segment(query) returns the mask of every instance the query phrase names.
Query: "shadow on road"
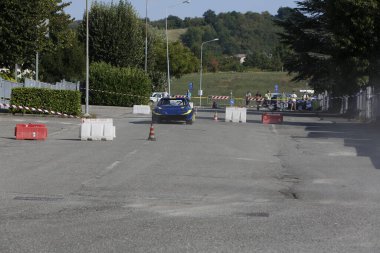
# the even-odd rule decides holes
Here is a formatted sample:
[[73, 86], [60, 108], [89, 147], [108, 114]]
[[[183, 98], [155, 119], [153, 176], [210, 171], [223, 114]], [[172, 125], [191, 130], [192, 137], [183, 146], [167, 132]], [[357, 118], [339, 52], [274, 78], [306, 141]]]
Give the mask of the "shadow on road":
[[380, 144], [379, 146], [380, 138], [380, 125], [357, 123], [336, 123], [334, 124], [322, 124], [321, 127], [317, 130], [314, 128], [308, 127], [304, 130], [309, 131], [308, 137], [313, 138], [319, 138], [323, 139], [332, 138], [339, 138], [344, 139], [345, 146], [355, 148], [358, 156], [369, 157], [376, 169], [380, 169]]
[[[344, 146], [355, 148], [358, 156], [366, 157], [370, 158], [375, 168], [380, 170], [380, 123], [372, 124], [346, 121], [348, 119], [333, 117], [333, 115], [322, 115], [315, 114], [315, 117], [323, 118], [333, 122], [333, 123], [324, 121], [316, 122], [288, 122], [284, 121], [282, 125], [295, 126], [303, 126], [308, 135], [303, 138], [324, 139], [332, 138], [337, 139], [344, 139]], [[310, 113], [307, 117], [313, 117]], [[301, 136], [296, 138], [302, 138]]]
[[[375, 124], [359, 123], [355, 121], [350, 122], [346, 119], [339, 117], [335, 114], [304, 112], [294, 111], [296, 112], [285, 111], [287, 112], [278, 112], [284, 114], [284, 121], [280, 126], [293, 126], [304, 127], [308, 137], [296, 137], [299, 138], [303, 138], [324, 139], [335, 138], [344, 139], [344, 146], [355, 148], [358, 156], [366, 157], [370, 158], [375, 168], [380, 170], [380, 123]], [[304, 122], [301, 117], [314, 117], [318, 120], [311, 122]], [[265, 111], [256, 111], [248, 110], [247, 114], [254, 115], [260, 115]], [[247, 123], [256, 124], [262, 124], [260, 120], [247, 120]], [[293, 122], [287, 121], [285, 117], [297, 118], [297, 121]], [[212, 117], [197, 117], [199, 118], [212, 120]], [[219, 118], [220, 121], [224, 121], [224, 118]], [[323, 120], [329, 120], [327, 122]]]
[[141, 121], [133, 121], [129, 122], [132, 124], [141, 125], [149, 125], [153, 122], [150, 120], [145, 120]]

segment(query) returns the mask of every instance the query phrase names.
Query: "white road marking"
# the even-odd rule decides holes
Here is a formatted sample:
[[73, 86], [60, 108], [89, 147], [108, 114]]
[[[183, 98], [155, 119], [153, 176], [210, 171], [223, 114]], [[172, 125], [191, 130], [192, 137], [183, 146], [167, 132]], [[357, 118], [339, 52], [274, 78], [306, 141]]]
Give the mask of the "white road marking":
[[326, 184], [328, 185], [337, 184], [337, 180], [333, 179], [315, 179], [311, 182], [314, 184]]
[[120, 162], [121, 161], [116, 161], [109, 166], [103, 170], [101, 174], [96, 177], [99, 178], [103, 176], [114, 169]]
[[95, 177], [85, 181], [82, 184], [82, 186], [88, 186], [96, 181], [96, 180], [101, 178], [114, 169], [120, 162], [121, 161], [115, 161], [115, 162], [111, 164], [111, 165], [107, 167], [99, 174], [95, 176]]
[[136, 154], [138, 151], [139, 150], [133, 150], [133, 151], [127, 154], [127, 156]]
[[271, 128], [272, 132], [276, 134], [277, 136], [278, 132], [275, 125], [273, 124], [272, 123]]
[[236, 159], [236, 160], [251, 161], [261, 161], [257, 159], [247, 158], [239, 157], [234, 159]]

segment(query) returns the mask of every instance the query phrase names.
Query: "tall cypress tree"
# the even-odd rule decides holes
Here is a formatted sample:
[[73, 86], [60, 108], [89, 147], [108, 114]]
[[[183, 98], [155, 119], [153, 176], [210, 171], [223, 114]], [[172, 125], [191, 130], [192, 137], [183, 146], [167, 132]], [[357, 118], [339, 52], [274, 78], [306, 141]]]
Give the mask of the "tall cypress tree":
[[[283, 27], [285, 32], [281, 34], [281, 41], [292, 49], [293, 54], [286, 60], [285, 65], [288, 70], [297, 74], [296, 80], [309, 79], [311, 85], [320, 90], [326, 89], [336, 94], [350, 94], [359, 89], [361, 85], [377, 84], [379, 80], [380, 30], [380, 0], [354, 0], [309, 0], [298, 2], [297, 8], [284, 20], [276, 21], [279, 25]], [[369, 79], [368, 84], [364, 80]]]

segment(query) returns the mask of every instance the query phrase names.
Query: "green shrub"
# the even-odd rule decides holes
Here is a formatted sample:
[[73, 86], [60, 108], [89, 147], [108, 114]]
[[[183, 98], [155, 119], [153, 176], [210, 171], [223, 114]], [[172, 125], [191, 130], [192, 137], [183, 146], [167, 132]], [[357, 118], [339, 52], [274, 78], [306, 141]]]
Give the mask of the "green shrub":
[[136, 68], [124, 68], [114, 67], [105, 63], [92, 63], [90, 70], [90, 78], [89, 103], [95, 105], [122, 106], [130, 107], [136, 104], [146, 104], [148, 103], [151, 90], [151, 81], [144, 71]]
[[[13, 88], [11, 95], [11, 104], [14, 105], [31, 107], [45, 109], [68, 114], [73, 115], [81, 115], [81, 95], [79, 91], [63, 90], [57, 90], [38, 88]], [[13, 112], [22, 111], [20, 110], [16, 110]]]

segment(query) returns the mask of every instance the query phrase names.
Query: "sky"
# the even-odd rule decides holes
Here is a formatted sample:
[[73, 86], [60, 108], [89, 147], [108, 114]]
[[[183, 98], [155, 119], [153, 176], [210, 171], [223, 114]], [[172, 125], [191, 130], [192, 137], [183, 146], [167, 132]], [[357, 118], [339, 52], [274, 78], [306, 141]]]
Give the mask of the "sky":
[[[202, 17], [203, 13], [210, 9], [217, 13], [235, 11], [243, 13], [250, 11], [260, 13], [264, 11], [267, 11], [275, 15], [280, 7], [296, 7], [295, 0], [191, 0], [189, 4], [181, 4], [184, 0], [148, 0], [148, 18], [151, 20], [156, 20], [164, 18], [166, 14], [166, 10], [168, 10], [168, 15], [177, 16], [181, 18], [190, 17]], [[66, 13], [70, 14], [73, 18], [81, 20], [85, 11], [86, 0], [63, 0], [63, 2], [73, 2], [70, 6], [65, 9]], [[135, 9], [140, 17], [145, 17], [146, 0], [129, 0], [129, 1]], [[111, 3], [112, 0], [97, 0], [103, 2]], [[93, 0], [88, 0], [90, 6]], [[113, 0], [116, 4], [120, 0]]]

